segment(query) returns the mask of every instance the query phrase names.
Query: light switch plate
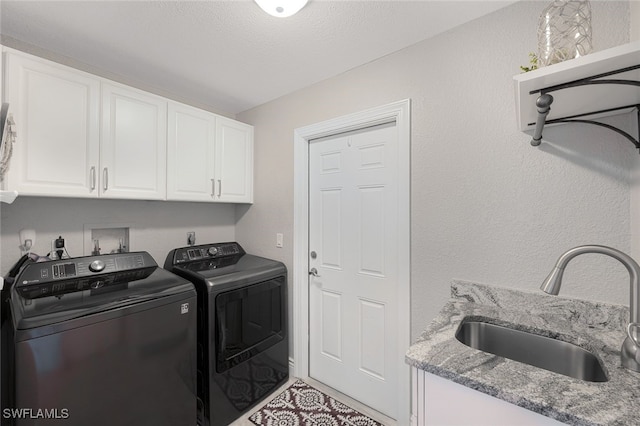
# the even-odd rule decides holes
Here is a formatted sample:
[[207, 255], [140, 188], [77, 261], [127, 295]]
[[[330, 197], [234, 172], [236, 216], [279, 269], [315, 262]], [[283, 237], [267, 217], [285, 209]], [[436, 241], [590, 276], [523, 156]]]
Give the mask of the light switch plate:
[[278, 248], [282, 248], [283, 246], [283, 234], [281, 233], [277, 233], [276, 236], [276, 247]]

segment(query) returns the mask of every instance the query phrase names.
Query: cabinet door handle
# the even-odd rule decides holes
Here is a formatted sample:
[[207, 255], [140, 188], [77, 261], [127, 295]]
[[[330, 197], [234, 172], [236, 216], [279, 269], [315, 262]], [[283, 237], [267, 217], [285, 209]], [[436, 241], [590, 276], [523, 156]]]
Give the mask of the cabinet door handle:
[[222, 186], [221, 181], [222, 180], [218, 179], [218, 197], [221, 197], [221, 191], [222, 193], [221, 188]]
[[212, 178], [211, 180], [210, 178], [212, 187], [211, 190], [211, 196], [212, 198], [215, 197], [215, 179]]
[[90, 169], [90, 189], [91, 191], [95, 190], [96, 186], [96, 170], [95, 166], [92, 166]]
[[105, 167], [103, 170], [103, 190], [106, 191], [107, 191], [108, 187], [108, 168]]

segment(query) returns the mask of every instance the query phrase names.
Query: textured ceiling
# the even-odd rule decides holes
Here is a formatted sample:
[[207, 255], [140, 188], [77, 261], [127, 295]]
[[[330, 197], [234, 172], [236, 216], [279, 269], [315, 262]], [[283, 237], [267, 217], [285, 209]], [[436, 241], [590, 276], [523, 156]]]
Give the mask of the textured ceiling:
[[235, 114], [381, 57], [514, 2], [510, 1], [335, 1], [313, 0], [295, 16], [285, 19], [268, 16], [251, 0], [219, 1], [2, 1], [0, 5], [0, 32], [2, 36], [35, 46], [129, 80], [142, 82], [146, 85], [211, 108]]

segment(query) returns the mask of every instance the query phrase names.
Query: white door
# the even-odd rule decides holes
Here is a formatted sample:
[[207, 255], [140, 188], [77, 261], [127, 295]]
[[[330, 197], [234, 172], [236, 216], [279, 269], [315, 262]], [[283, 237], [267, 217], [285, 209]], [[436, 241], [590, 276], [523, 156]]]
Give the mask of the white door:
[[398, 418], [398, 328], [398, 260], [396, 251], [398, 246], [398, 131], [394, 122], [311, 142], [309, 148], [309, 267], [317, 270], [317, 276], [309, 276], [309, 322], [310, 326], [309, 375], [314, 378], [393, 418]]
[[214, 157], [216, 116], [211, 113], [185, 105], [171, 102], [168, 108], [168, 139], [167, 162], [167, 200], [199, 201], [214, 201], [216, 195], [214, 186], [215, 182]]
[[102, 137], [100, 153], [101, 170], [99, 175], [101, 196], [112, 198], [164, 199], [166, 195], [166, 167], [167, 103], [165, 99], [124, 86], [103, 83], [102, 98]]
[[85, 197], [97, 197], [96, 181], [99, 153], [99, 112], [100, 84], [98, 79], [88, 74], [30, 56], [6, 53], [6, 101], [10, 103], [10, 111], [14, 116], [17, 127], [17, 137], [7, 180], [8, 189], [18, 191], [22, 194]]
[[218, 201], [242, 203], [253, 203], [253, 126], [222, 117], [218, 117], [216, 121], [216, 170], [217, 174], [216, 181], [216, 196]]

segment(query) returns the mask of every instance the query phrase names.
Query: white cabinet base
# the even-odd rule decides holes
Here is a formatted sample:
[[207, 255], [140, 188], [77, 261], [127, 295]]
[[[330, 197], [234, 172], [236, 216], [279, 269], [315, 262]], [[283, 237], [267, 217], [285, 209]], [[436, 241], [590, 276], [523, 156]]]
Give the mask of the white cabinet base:
[[417, 426], [436, 425], [441, 426], [508, 426], [519, 425], [536, 426], [541, 425], [556, 426], [564, 424], [554, 419], [542, 415], [488, 395], [416, 368], [412, 368], [412, 382], [413, 392], [411, 426]]

